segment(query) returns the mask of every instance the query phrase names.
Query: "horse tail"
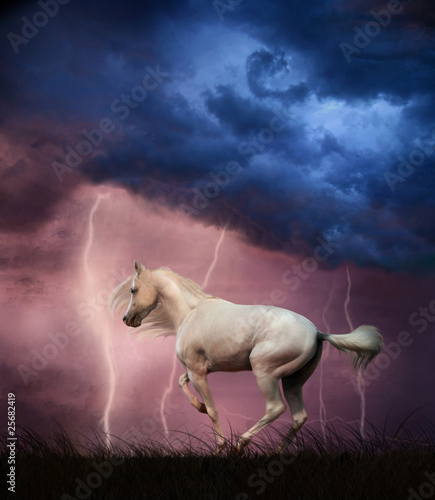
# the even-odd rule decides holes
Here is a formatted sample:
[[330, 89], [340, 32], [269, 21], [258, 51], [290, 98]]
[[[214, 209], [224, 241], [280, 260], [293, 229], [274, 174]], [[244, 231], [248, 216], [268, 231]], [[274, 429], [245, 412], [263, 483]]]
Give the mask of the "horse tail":
[[383, 338], [375, 326], [362, 325], [350, 333], [339, 335], [322, 333], [318, 330], [317, 338], [323, 341], [327, 341], [340, 351], [347, 352], [354, 352], [355, 354], [353, 361], [355, 371], [360, 367], [366, 368], [371, 361], [379, 354], [383, 346]]

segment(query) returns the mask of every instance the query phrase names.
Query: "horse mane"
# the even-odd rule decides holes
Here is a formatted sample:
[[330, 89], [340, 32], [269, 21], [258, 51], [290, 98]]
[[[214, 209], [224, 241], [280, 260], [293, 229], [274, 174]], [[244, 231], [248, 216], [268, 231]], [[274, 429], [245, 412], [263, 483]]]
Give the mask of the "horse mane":
[[[176, 334], [173, 324], [162, 303], [160, 301], [155, 309], [144, 319], [139, 327], [129, 329], [129, 333], [137, 335], [141, 338], [147, 337], [170, 336]], [[130, 301], [130, 289], [132, 281], [136, 274], [134, 272], [115, 288], [112, 293], [109, 300], [109, 307], [112, 314], [122, 314], [126, 309]], [[181, 291], [189, 293], [200, 299], [214, 298], [212, 295], [206, 294], [196, 282], [187, 278], [181, 276], [167, 267], [160, 267], [150, 271], [160, 270], [165, 272], [175, 279], [180, 286]]]
[[202, 289], [199, 284], [192, 280], [184, 277], [173, 271], [167, 267], [160, 267], [155, 270], [160, 270], [168, 272], [178, 283], [182, 289], [189, 292], [198, 298], [205, 298], [203, 299], [215, 298], [214, 296], [205, 293]]

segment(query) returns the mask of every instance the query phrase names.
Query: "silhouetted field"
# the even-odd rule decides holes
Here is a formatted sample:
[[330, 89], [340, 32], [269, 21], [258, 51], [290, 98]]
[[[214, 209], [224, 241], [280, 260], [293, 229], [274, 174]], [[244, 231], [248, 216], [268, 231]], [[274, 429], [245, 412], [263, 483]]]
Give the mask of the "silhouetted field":
[[[31, 499], [154, 499], [170, 500], [177, 499], [225, 499], [243, 500], [261, 498], [279, 499], [394, 500], [430, 497], [418, 496], [412, 497], [412, 490], [419, 496], [419, 487], [424, 494], [430, 493], [430, 484], [435, 490], [435, 454], [434, 427], [430, 425], [418, 434], [411, 434], [402, 426], [392, 434], [373, 428], [368, 430], [369, 436], [362, 440], [355, 427], [347, 426], [339, 431], [329, 424], [325, 436], [316, 430], [304, 429], [297, 441], [284, 455], [269, 455], [271, 435], [267, 433], [241, 456], [232, 456], [229, 450], [223, 456], [212, 456], [212, 442], [201, 442], [195, 437], [180, 433], [175, 445], [163, 445], [150, 441], [133, 444], [113, 437], [111, 452], [107, 451], [103, 435], [95, 433], [94, 439], [71, 440], [61, 428], [51, 436], [41, 436], [28, 429], [20, 429], [16, 452], [16, 494], [8, 492], [3, 480], [0, 498]], [[9, 466], [7, 462], [6, 436], [1, 437], [1, 450], [2, 478], [6, 477]], [[432, 485], [430, 475], [434, 477]]]

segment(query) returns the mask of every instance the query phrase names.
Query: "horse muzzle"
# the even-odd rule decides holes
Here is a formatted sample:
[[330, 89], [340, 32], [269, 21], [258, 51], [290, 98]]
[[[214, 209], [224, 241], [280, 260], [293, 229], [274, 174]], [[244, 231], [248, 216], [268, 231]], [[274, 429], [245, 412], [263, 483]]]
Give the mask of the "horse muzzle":
[[139, 315], [137, 314], [129, 318], [128, 318], [126, 314], [123, 318], [123, 321], [127, 326], [135, 328], [140, 326], [141, 324], [141, 319]]

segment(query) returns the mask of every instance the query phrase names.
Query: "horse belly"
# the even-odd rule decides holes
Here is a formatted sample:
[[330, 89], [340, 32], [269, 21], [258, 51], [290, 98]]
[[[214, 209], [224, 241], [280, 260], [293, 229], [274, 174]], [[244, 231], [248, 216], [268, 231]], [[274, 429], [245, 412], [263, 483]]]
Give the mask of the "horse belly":
[[220, 342], [210, 343], [207, 353], [208, 369], [209, 372], [222, 371], [234, 372], [246, 370], [251, 370], [251, 366], [249, 357], [251, 352], [250, 346], [243, 342], [237, 343], [233, 339], [221, 340]]
[[229, 308], [218, 302], [215, 307], [207, 307], [199, 308], [182, 327], [177, 336], [177, 357], [188, 367], [193, 364], [197, 365], [204, 364], [208, 372], [225, 371], [234, 372], [252, 369], [249, 358], [251, 351], [251, 337], [244, 332], [235, 328], [234, 319], [234, 313], [231, 302]]
[[249, 357], [251, 352], [251, 347], [249, 342], [244, 338], [239, 337], [236, 335], [230, 335], [231, 332], [225, 335], [221, 335], [221, 331], [210, 329], [206, 336], [201, 334], [196, 335], [192, 335], [191, 352], [191, 356], [198, 360], [202, 358], [206, 364], [207, 370], [209, 372], [223, 371], [234, 372], [246, 370], [250, 370], [251, 366]]

